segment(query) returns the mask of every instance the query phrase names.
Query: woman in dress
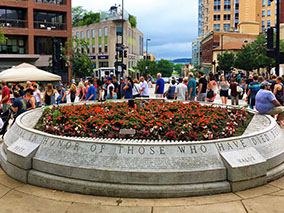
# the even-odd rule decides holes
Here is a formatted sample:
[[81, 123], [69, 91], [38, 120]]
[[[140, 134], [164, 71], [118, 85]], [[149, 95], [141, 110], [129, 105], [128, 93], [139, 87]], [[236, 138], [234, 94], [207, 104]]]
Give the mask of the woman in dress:
[[55, 91], [52, 85], [53, 84], [48, 84], [46, 89], [44, 93], [44, 98], [43, 96], [45, 103], [45, 105], [51, 105], [55, 104], [55, 99], [56, 89]]
[[220, 91], [220, 95], [222, 103], [223, 104], [227, 104], [228, 99], [229, 95], [229, 93], [228, 95], [230, 85], [228, 81], [226, 81], [224, 75], [222, 75], [221, 78], [221, 80], [218, 86]]

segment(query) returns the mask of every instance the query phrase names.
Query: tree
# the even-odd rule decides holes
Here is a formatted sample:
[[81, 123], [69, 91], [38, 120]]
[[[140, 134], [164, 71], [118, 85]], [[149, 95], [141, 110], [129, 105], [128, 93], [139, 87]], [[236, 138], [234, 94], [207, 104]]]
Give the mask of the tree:
[[220, 55], [219, 58], [219, 63], [218, 61], [219, 69], [220, 69], [224, 71], [226, 73], [230, 73], [233, 69], [235, 59], [235, 55], [233, 53], [225, 52], [225, 53]]
[[185, 64], [176, 64], [174, 65], [174, 69], [177, 73], [178, 72], [179, 75], [182, 76], [182, 72], [184, 65]]
[[82, 6], [80, 6], [72, 8], [72, 25], [75, 26], [81, 26], [88, 25], [99, 22], [100, 20], [100, 13], [94, 13], [91, 11], [88, 12], [88, 11], [82, 8]]
[[172, 74], [174, 68], [174, 64], [171, 62], [167, 60], [163, 59], [161, 59], [158, 63], [158, 72], [162, 74], [162, 76], [166, 77], [170, 77]]
[[72, 37], [69, 41], [65, 43], [65, 48], [63, 48], [63, 55], [64, 53], [63, 59], [67, 62], [68, 66], [72, 69], [72, 74], [75, 78], [78, 77], [80, 78], [88, 76], [92, 74], [93, 70], [93, 64], [92, 60], [88, 57], [88, 42], [85, 41], [81, 39], [77, 39], [76, 37]]
[[0, 44], [3, 43], [5, 43], [6, 42], [6, 38], [3, 32], [1, 26], [0, 28]]
[[252, 45], [244, 45], [240, 51], [236, 54], [236, 57], [234, 65], [235, 68], [241, 69], [246, 71], [248, 76], [248, 74], [249, 72], [254, 70], [256, 66], [255, 63], [255, 55], [251, 46]]
[[140, 75], [143, 76], [147, 76], [149, 74], [152, 76], [156, 76], [156, 75], [158, 72], [158, 67], [156, 62], [155, 61], [151, 61], [143, 59], [142, 58], [139, 62], [138, 60], [137, 66], [133, 68], [136, 69], [140, 71]]
[[137, 21], [135, 17], [131, 15], [129, 15], [129, 21], [132, 27], [136, 28], [137, 24]]
[[73, 7], [72, 10], [72, 25], [74, 26], [82, 20], [84, 16], [87, 12], [88, 11], [82, 8], [84, 7], [80, 6], [76, 6], [78, 7]]

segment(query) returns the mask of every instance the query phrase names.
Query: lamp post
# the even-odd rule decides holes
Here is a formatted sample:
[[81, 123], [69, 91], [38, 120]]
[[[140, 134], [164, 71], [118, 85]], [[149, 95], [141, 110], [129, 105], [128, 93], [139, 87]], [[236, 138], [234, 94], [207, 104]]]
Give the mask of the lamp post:
[[147, 40], [146, 38], [146, 60], [148, 60], [148, 42], [152, 40], [148, 38]]
[[279, 76], [280, 72], [280, 0], [277, 0], [277, 16], [276, 31], [277, 29], [276, 36], [276, 48], [275, 52], [276, 51], [275, 55], [276, 63], [276, 75]]

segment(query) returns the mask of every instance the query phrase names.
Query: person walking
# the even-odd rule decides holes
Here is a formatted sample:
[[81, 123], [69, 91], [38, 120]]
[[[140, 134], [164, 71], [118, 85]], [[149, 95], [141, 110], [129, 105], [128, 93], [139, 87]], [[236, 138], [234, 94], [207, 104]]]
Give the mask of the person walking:
[[232, 81], [231, 85], [230, 83], [231, 95], [231, 105], [239, 105], [239, 92], [238, 94], [237, 89], [238, 83], [236, 82], [236, 78], [233, 78]]
[[214, 75], [211, 73], [209, 76], [208, 82], [209, 82], [207, 86], [207, 102], [209, 102], [213, 103], [217, 95], [217, 83], [216, 83]]
[[141, 97], [145, 98], [149, 98], [149, 92], [148, 85], [143, 76], [141, 76], [140, 79], [140, 85], [141, 89], [140, 92]]
[[131, 99], [133, 98], [132, 91], [133, 86], [133, 82], [131, 78], [132, 77], [127, 77], [127, 82], [125, 86], [124, 85], [123, 89], [125, 92], [125, 99]]
[[172, 100], [176, 99], [175, 98], [176, 84], [176, 82], [174, 78], [173, 80], [172, 78], [171, 83], [166, 93], [166, 95], [167, 99]]
[[282, 83], [283, 79], [282, 77], [277, 77], [276, 82], [275, 86], [274, 84], [274, 89], [273, 93], [275, 96], [278, 102], [282, 105], [284, 104], [284, 87]]
[[176, 87], [174, 99], [177, 99], [179, 101], [183, 101], [187, 100], [188, 96], [188, 91], [187, 87], [183, 82], [183, 78], [180, 78], [178, 79], [179, 83]]
[[85, 92], [85, 88], [83, 82], [80, 82], [78, 86], [79, 90], [79, 97], [80, 101], [84, 101], [85, 99], [85, 94], [86, 96]]
[[224, 75], [222, 75], [218, 86], [219, 86], [221, 100], [222, 102], [222, 104], [227, 104], [229, 95], [229, 89], [230, 85], [229, 82], [227, 82]]
[[194, 76], [192, 72], [190, 72], [188, 78], [189, 78], [187, 86], [188, 92], [188, 100], [193, 101], [195, 101], [196, 93], [196, 88], [197, 84], [195, 78], [194, 80]]
[[13, 118], [14, 118], [13, 123], [14, 123], [17, 117], [21, 114], [25, 112], [26, 112], [27, 108], [25, 100], [21, 97], [19, 92], [17, 91], [14, 92], [14, 97], [15, 99], [11, 107], [11, 108], [14, 113]]
[[95, 101], [96, 99], [96, 92], [95, 88], [93, 84], [93, 79], [89, 79], [88, 82], [88, 87], [89, 85], [88, 90], [88, 91], [86, 95], [86, 101]]
[[257, 93], [260, 89], [260, 85], [261, 86], [259, 82], [258, 81], [258, 76], [256, 75], [254, 76], [253, 77], [253, 81], [248, 87], [248, 91], [247, 96], [248, 96], [250, 100], [249, 99], [250, 105], [250, 109], [254, 109], [255, 103], [255, 98]]
[[155, 92], [156, 98], [163, 98], [164, 90], [165, 83], [163, 79], [162, 80], [162, 75], [163, 74], [159, 73], [158, 72], [157, 77]]
[[132, 92], [133, 98], [141, 97], [140, 96], [141, 87], [138, 80], [138, 79], [134, 79], [133, 84]]
[[56, 103], [55, 100], [56, 89], [55, 91], [52, 85], [52, 84], [49, 83], [47, 86], [47, 87], [43, 95], [43, 100], [44, 98], [45, 105], [52, 105]]
[[124, 78], [122, 76], [120, 79], [120, 82], [118, 94], [118, 99], [123, 99], [125, 95], [125, 90], [123, 88], [125, 87], [126, 83]]
[[57, 97], [61, 100], [59, 100], [60, 104], [62, 104], [67, 103], [67, 99], [66, 90], [64, 88], [62, 82], [59, 86], [59, 90], [58, 93], [59, 91], [59, 96]]
[[70, 89], [68, 93], [68, 95], [70, 95], [71, 104], [72, 103], [74, 103], [77, 93], [77, 88], [75, 84], [73, 83], [72, 82]]
[[40, 91], [37, 84], [35, 84], [33, 85], [34, 91], [34, 96], [36, 100], [36, 105], [37, 109], [42, 103], [42, 100]]
[[10, 90], [7, 86], [5, 81], [3, 81], [1, 82], [2, 88], [2, 98], [0, 102], [1, 105], [2, 103], [2, 107], [4, 113], [5, 112], [9, 109], [10, 95]]
[[207, 84], [208, 84], [206, 79], [203, 73], [201, 72], [199, 72], [198, 75], [199, 79], [198, 88], [197, 101], [200, 101], [205, 102], [206, 100], [207, 94], [206, 92], [207, 88]]

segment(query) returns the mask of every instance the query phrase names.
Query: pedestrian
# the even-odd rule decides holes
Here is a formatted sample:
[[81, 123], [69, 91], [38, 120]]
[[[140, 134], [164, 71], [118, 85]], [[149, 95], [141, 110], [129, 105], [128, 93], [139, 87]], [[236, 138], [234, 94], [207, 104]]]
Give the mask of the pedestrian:
[[109, 87], [109, 93], [107, 95], [107, 99], [117, 99], [117, 94], [114, 90], [114, 88], [116, 87], [113, 86]]
[[25, 112], [26, 112], [27, 108], [26, 102], [25, 101], [20, 95], [19, 91], [15, 91], [14, 93], [14, 97], [15, 99], [11, 107], [11, 108], [14, 113], [13, 117], [14, 119], [13, 123], [14, 123], [17, 117], [21, 114]]
[[89, 79], [88, 82], [88, 91], [86, 95], [86, 101], [95, 101], [96, 99], [96, 92], [95, 88], [93, 84], [93, 79]]
[[120, 79], [120, 84], [118, 94], [118, 99], [123, 99], [125, 95], [125, 90], [123, 88], [125, 87], [126, 83], [124, 78], [122, 76]]
[[67, 97], [65, 88], [64, 88], [62, 83], [60, 84], [59, 85], [59, 92], [58, 90], [59, 94], [58, 99], [60, 99], [60, 104], [68, 103], [67, 102]]
[[141, 87], [140, 93], [141, 97], [145, 98], [149, 98], [149, 92], [148, 85], [143, 76], [141, 76], [140, 79], [140, 89]]
[[84, 86], [85, 92], [84, 90], [85, 96], [85, 100], [86, 98], [86, 96], [88, 92], [89, 86], [89, 82], [87, 79], [84, 84]]
[[102, 100], [102, 95], [103, 91], [102, 88], [102, 84], [101, 80], [97, 79], [96, 82], [95, 86], [96, 92], [96, 99], [100, 101]]
[[107, 93], [108, 83], [108, 78], [109, 77], [103, 79], [103, 88], [102, 86], [103, 91], [102, 100], [106, 100]]
[[34, 91], [34, 96], [36, 100], [36, 105], [37, 109], [42, 103], [42, 100], [40, 91], [37, 84], [35, 84], [33, 85]]
[[28, 81], [26, 83], [26, 91], [28, 89], [32, 89], [33, 90], [34, 89], [32, 85], [32, 82]]
[[119, 88], [119, 82], [118, 84], [117, 79], [114, 75], [112, 78], [112, 83], [114, 86], [114, 91], [117, 95]]
[[140, 96], [141, 87], [138, 80], [139, 79], [134, 79], [133, 81], [133, 85], [132, 92], [133, 98], [141, 97]]
[[151, 75], [149, 73], [147, 77], [148, 88], [153, 88], [152, 82], [153, 84], [153, 79]]
[[259, 112], [261, 114], [265, 114], [273, 116], [277, 115], [277, 122], [281, 127], [281, 122], [283, 121], [284, 117], [284, 108], [279, 102], [276, 98], [274, 94], [270, 91], [270, 87], [272, 84], [267, 81], [265, 81], [261, 84], [261, 88], [257, 94], [255, 100], [256, 98], [256, 108]]
[[227, 104], [229, 95], [229, 89], [230, 85], [228, 81], [227, 82], [224, 75], [222, 75], [219, 83], [220, 96], [221, 98], [222, 104]]
[[[276, 80], [277, 78], [274, 74], [273, 76], [272, 74], [271, 79], [269, 82], [271, 83], [271, 86], [270, 86], [272, 93], [274, 91], [274, 87], [276, 84]], [[282, 81], [282, 83], [283, 83], [283, 82]]]
[[207, 102], [209, 102], [213, 103], [217, 95], [217, 91], [218, 91], [217, 87], [217, 83], [216, 83], [214, 75], [211, 72], [208, 79], [207, 92]]
[[84, 101], [85, 99], [86, 94], [85, 93], [85, 88], [83, 82], [79, 82], [78, 86], [79, 90], [79, 97], [80, 101]]
[[197, 84], [195, 78], [194, 80], [194, 76], [192, 72], [190, 72], [188, 78], [189, 78], [187, 86], [188, 92], [188, 100], [193, 101], [195, 101], [196, 93], [196, 88]]
[[109, 77], [107, 79], [107, 94], [106, 99], [110, 99], [109, 98], [107, 98], [111, 96], [110, 92], [110, 88], [112, 87], [112, 91], [116, 90], [115, 89], [115, 87], [113, 83], [112, 84], [112, 79], [113, 78]]
[[36, 100], [34, 96], [34, 90], [29, 88], [29, 89], [26, 90], [26, 93], [25, 98], [27, 111], [31, 110], [36, 108]]
[[201, 72], [199, 72], [198, 75], [199, 79], [198, 88], [197, 101], [201, 101], [204, 102], [206, 101], [207, 93], [206, 94], [207, 88], [207, 84], [208, 84], [206, 79], [203, 73]]
[[53, 87], [52, 84], [49, 83], [47, 86], [47, 87], [44, 93], [43, 100], [44, 98], [45, 105], [51, 105], [55, 104], [55, 97], [56, 91]]
[[250, 104], [250, 109], [254, 109], [255, 103], [255, 98], [257, 93], [260, 89], [260, 85], [261, 86], [259, 82], [258, 81], [258, 76], [256, 75], [254, 76], [253, 77], [253, 81], [248, 87], [248, 91], [247, 96], [249, 97], [250, 101], [249, 100]]
[[21, 84], [17, 84], [16, 87], [16, 89], [19, 93], [20, 97], [23, 97], [25, 95], [24, 88]]
[[183, 82], [183, 78], [179, 78], [178, 80], [179, 84], [176, 86], [174, 99], [177, 99], [179, 101], [183, 101], [187, 100], [188, 96], [188, 91], [187, 87]]
[[230, 93], [231, 99], [231, 105], [239, 105], [239, 92], [238, 94], [237, 89], [238, 83], [236, 82], [236, 78], [234, 78], [233, 77], [232, 82], [230, 85], [231, 95]]
[[277, 77], [276, 82], [275, 86], [274, 84], [274, 89], [273, 93], [275, 96], [278, 102], [282, 105], [284, 104], [284, 87], [282, 83], [283, 79], [282, 77]]
[[73, 83], [72, 82], [70, 89], [68, 93], [68, 95], [70, 95], [71, 104], [72, 103], [74, 103], [76, 98], [77, 92], [77, 88], [75, 84]]
[[2, 108], [3, 112], [5, 112], [9, 109], [10, 97], [10, 90], [7, 86], [5, 81], [3, 81], [1, 82], [2, 88], [2, 98], [0, 102], [1, 105], [2, 103]]
[[163, 79], [162, 80], [162, 75], [163, 74], [159, 73], [158, 72], [157, 77], [155, 92], [156, 98], [163, 98], [164, 91], [164, 87], [165, 83]]
[[188, 86], [186, 85], [188, 85], [188, 80], [189, 79], [185, 78], [183, 80], [184, 85]]
[[125, 92], [125, 99], [132, 99], [133, 97], [132, 93], [133, 89], [132, 91], [133, 87], [133, 82], [131, 78], [132, 77], [127, 77], [127, 82], [125, 86], [124, 85], [123, 89]]

